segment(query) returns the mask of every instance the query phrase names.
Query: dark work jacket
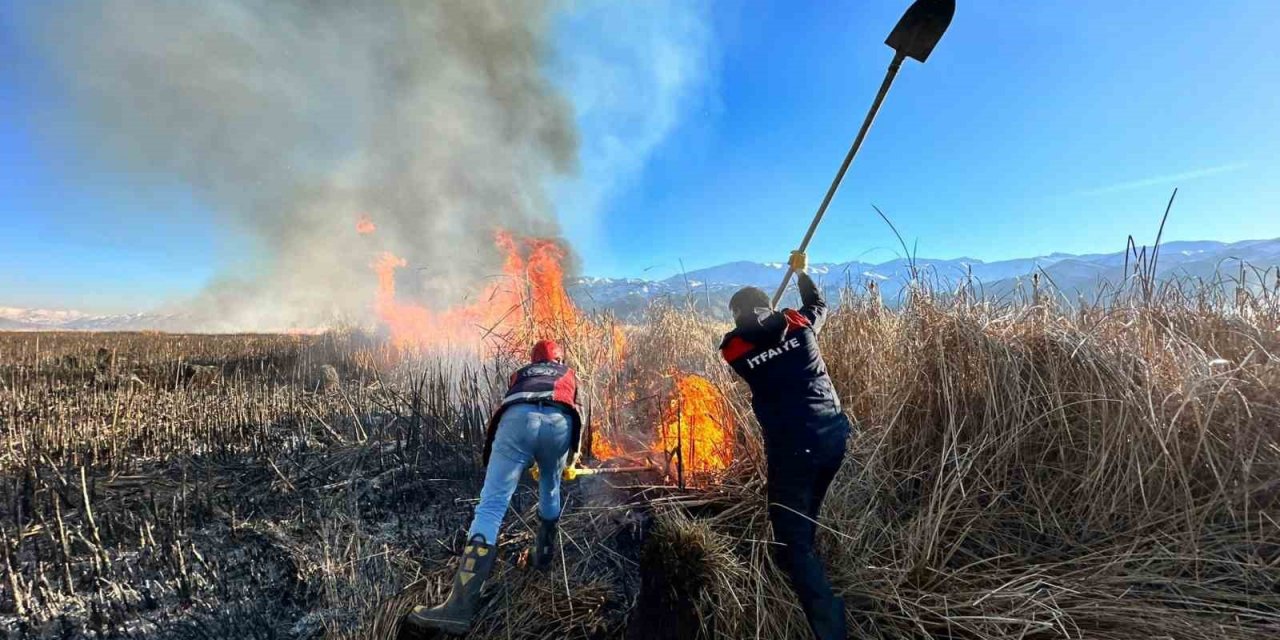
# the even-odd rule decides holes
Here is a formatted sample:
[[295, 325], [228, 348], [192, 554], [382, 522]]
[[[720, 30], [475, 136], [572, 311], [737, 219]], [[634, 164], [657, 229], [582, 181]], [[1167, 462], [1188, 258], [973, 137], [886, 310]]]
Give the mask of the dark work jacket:
[[817, 339], [827, 315], [827, 306], [819, 289], [807, 274], [802, 273], [797, 277], [803, 308], [775, 311], [761, 307], [756, 315], [737, 318], [735, 329], [725, 335], [720, 347], [722, 356], [747, 383], [752, 391], [752, 407], [761, 425], [767, 448], [807, 448], [831, 441], [826, 437], [847, 434], [849, 421], [835, 418], [841, 415], [841, 406], [821, 354]]
[[491, 453], [494, 439], [498, 425], [507, 408], [522, 403], [551, 405], [563, 410], [569, 416], [572, 430], [571, 437], [571, 452], [576, 451], [580, 440], [582, 419], [577, 406], [578, 390], [576, 374], [573, 369], [560, 362], [540, 362], [527, 365], [512, 374], [509, 387], [500, 407], [492, 416], [488, 424], [482, 460], [487, 466]]

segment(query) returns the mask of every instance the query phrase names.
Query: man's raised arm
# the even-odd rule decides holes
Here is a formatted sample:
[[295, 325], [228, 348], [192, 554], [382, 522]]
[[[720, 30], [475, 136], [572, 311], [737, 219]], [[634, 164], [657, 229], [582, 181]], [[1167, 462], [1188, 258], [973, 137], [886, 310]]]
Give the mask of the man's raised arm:
[[803, 315], [809, 319], [815, 332], [820, 332], [828, 311], [827, 304], [820, 289], [808, 274], [801, 272], [797, 282], [803, 306], [799, 311]]

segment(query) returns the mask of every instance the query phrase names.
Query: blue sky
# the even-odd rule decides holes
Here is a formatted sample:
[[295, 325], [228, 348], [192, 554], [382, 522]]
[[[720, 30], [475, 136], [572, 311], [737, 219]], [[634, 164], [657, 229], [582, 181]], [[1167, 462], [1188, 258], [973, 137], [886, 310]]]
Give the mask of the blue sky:
[[[1182, 188], [1165, 237], [1229, 241], [1280, 236], [1280, 65], [1275, 42], [1280, 5], [1272, 0], [1032, 2], [961, 0], [955, 22], [927, 65], [908, 61], [810, 251], [813, 261], [889, 260], [897, 244], [870, 207], [879, 205], [926, 257], [1000, 259], [1050, 253], [1120, 250], [1128, 233], [1150, 241], [1172, 187]], [[780, 260], [797, 243], [855, 132], [892, 55], [882, 42], [907, 3], [896, 0], [816, 2], [740, 1], [712, 3], [694, 14], [697, 24], [648, 24], [656, 42], [681, 45], [679, 95], [654, 97], [662, 107], [645, 134], [627, 138], [638, 146], [626, 161], [602, 158], [600, 143], [625, 125], [583, 113], [583, 178], [553, 187], [570, 238], [591, 275], [654, 277], [737, 259]], [[0, 61], [0, 101], [0, 306], [45, 306], [119, 310], [148, 308], [200, 289], [220, 272], [249, 257], [234, 230], [217, 227], [186, 185], [159, 176], [143, 189], [91, 161], [96, 151], [65, 132], [77, 126], [57, 87], [13, 26], [14, 5], [0, 1]], [[602, 6], [560, 20], [553, 75], [578, 105], [589, 88], [574, 63]], [[626, 60], [659, 81], [667, 76], [660, 54]]]

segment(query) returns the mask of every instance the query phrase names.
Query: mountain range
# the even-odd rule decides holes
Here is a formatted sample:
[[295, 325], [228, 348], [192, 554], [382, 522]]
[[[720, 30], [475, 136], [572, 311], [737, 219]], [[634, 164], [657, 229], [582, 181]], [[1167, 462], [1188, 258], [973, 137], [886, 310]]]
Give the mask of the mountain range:
[[[936, 290], [948, 290], [968, 280], [984, 295], [999, 298], [1018, 290], [1033, 273], [1038, 273], [1070, 300], [1097, 292], [1101, 283], [1119, 283], [1124, 277], [1127, 262], [1132, 271], [1132, 254], [1122, 252], [1080, 255], [1058, 253], [1042, 256], [990, 262], [969, 258], [947, 259], [897, 259], [876, 264], [855, 261], [811, 264], [809, 272], [832, 297], [845, 287], [862, 290], [874, 282], [886, 304], [897, 304], [909, 282], [913, 264], [921, 279], [931, 283]], [[628, 321], [638, 319], [652, 302], [659, 300], [691, 304], [703, 312], [722, 318], [727, 317], [727, 299], [742, 286], [758, 286], [771, 293], [785, 273], [786, 264], [739, 261], [696, 270], [659, 280], [575, 277], [566, 284], [570, 294], [579, 306], [590, 311], [609, 311]], [[1234, 277], [1245, 264], [1253, 283], [1263, 272], [1270, 282], [1280, 283], [1280, 238], [1226, 243], [1210, 241], [1168, 242], [1160, 247], [1156, 278], [1194, 278]], [[189, 320], [179, 315], [147, 313], [98, 315], [69, 310], [49, 310], [0, 307], [0, 330], [138, 331], [142, 330], [181, 331]]]
[[0, 331], [60, 330], [65, 331], [182, 331], [186, 318], [178, 315], [151, 313], [113, 314], [93, 314], [72, 310], [58, 310], [0, 307]]
[[[1131, 274], [1135, 264], [1131, 252], [1120, 251], [1113, 253], [1077, 255], [1061, 253], [1025, 258], [988, 262], [972, 258], [907, 260], [901, 258], [876, 264], [856, 261], [833, 263], [810, 263], [809, 272], [832, 297], [847, 286], [860, 291], [875, 283], [883, 301], [892, 306], [902, 299], [913, 265], [921, 279], [931, 284], [935, 290], [952, 290], [958, 283], [969, 281], [985, 296], [999, 298], [1014, 292], [1034, 273], [1051, 282], [1057, 291], [1073, 300], [1078, 296], [1091, 297], [1103, 283], [1119, 283], [1125, 278], [1126, 267]], [[727, 299], [742, 286], [758, 286], [772, 294], [786, 271], [786, 264], [741, 261], [695, 270], [658, 281], [580, 277], [569, 284], [570, 294], [582, 308], [612, 311], [625, 319], [633, 319], [655, 299], [687, 302], [720, 318], [727, 317]], [[1211, 279], [1217, 275], [1234, 276], [1247, 264], [1253, 282], [1258, 282], [1258, 273], [1269, 270], [1273, 283], [1280, 265], [1280, 239], [1226, 243], [1211, 241], [1170, 242], [1161, 245], [1155, 271], [1158, 279], [1178, 278]]]

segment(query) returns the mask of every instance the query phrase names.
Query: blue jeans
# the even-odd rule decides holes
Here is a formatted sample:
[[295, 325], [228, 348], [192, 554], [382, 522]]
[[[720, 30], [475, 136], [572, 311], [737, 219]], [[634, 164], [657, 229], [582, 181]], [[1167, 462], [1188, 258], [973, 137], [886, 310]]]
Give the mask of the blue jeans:
[[555, 520], [559, 518], [561, 510], [560, 482], [570, 446], [572, 427], [569, 416], [560, 408], [530, 404], [515, 404], [505, 410], [497, 428], [480, 498], [468, 535], [482, 534], [488, 544], [496, 543], [498, 532], [511, 498], [524, 470], [536, 460], [540, 473], [539, 515], [544, 519]]

